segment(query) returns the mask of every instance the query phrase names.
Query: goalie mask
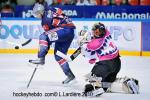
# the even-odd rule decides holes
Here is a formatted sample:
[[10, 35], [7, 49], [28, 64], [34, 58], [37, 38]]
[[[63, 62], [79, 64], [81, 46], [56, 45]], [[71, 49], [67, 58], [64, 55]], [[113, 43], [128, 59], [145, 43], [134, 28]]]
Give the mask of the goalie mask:
[[[100, 38], [104, 36], [105, 34], [106, 33], [104, 24], [103, 24], [99, 22], [99, 23], [94, 24], [92, 28], [92, 30], [94, 33], [94, 37], [96, 38]], [[98, 29], [100, 33], [101, 34], [96, 34], [96, 32], [94, 32]]]
[[41, 18], [44, 12], [44, 6], [42, 4], [36, 3], [33, 8], [33, 16], [37, 18]]

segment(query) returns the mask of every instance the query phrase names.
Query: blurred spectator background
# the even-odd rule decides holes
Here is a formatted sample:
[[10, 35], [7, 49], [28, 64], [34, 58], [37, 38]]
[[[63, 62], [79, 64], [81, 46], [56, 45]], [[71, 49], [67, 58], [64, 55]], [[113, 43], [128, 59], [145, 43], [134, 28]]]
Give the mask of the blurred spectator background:
[[110, 5], [110, 0], [102, 0], [102, 1], [101, 5], [106, 6]]
[[150, 5], [150, 0], [140, 0], [140, 5]]
[[44, 5], [44, 7], [47, 7], [48, 5], [47, 1], [43, 0], [35, 0], [35, 3], [38, 3]]
[[96, 5], [97, 3], [97, 1], [95, 0], [77, 0], [76, 5]]
[[55, 6], [60, 5], [69, 5], [84, 6], [95, 6], [93, 5], [97, 6], [95, 5], [100, 6], [117, 6], [126, 5], [135, 6], [139, 5], [144, 6], [149, 6], [150, 4], [150, 0], [0, 0], [0, 6], [1, 16], [14, 17], [14, 15], [15, 9], [17, 5], [33, 5], [37, 2], [38, 2], [46, 6], [49, 5]]
[[9, 17], [14, 17], [15, 8], [17, 5], [17, 0], [1, 0], [0, 3], [1, 18], [2, 17], [4, 16]]
[[[62, 1], [58, 0], [51, 0], [51, 3], [48, 3], [48, 5], [56, 6], [57, 5], [61, 5], [62, 3]], [[45, 0], [48, 2], [49, 2], [49, 0]]]
[[132, 6], [135, 6], [140, 4], [140, 0], [128, 0], [128, 4]]
[[0, 6], [1, 8], [7, 4], [8, 6], [8, 4], [12, 7], [14, 8], [16, 5], [32, 5], [36, 2], [45, 3], [45, 2], [49, 5], [134, 5], [132, 6], [139, 5], [150, 5], [150, 0], [0, 0]]

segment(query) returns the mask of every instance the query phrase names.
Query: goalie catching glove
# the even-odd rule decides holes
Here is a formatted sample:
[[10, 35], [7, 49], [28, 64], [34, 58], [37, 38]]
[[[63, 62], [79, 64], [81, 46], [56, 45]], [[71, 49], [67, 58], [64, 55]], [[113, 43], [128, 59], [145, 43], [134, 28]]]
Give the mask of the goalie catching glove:
[[78, 38], [77, 42], [80, 47], [84, 44], [90, 41], [91, 39], [91, 33], [84, 30], [81, 30], [78, 34]]

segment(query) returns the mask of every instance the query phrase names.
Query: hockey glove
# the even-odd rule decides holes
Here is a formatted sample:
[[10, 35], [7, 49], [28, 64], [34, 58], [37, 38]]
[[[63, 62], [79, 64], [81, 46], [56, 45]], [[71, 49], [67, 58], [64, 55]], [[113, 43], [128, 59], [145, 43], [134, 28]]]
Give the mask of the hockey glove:
[[78, 33], [78, 40], [77, 41], [79, 46], [81, 46], [86, 43], [90, 41], [91, 40], [91, 36], [89, 32], [82, 30]]

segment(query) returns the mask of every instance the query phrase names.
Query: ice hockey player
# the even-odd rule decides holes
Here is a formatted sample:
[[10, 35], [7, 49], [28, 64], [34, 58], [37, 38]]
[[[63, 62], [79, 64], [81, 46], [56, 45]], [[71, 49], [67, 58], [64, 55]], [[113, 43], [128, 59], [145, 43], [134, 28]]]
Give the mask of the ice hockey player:
[[131, 93], [138, 93], [139, 89], [138, 82], [136, 79], [126, 77], [122, 78], [116, 78], [117, 75], [120, 70], [121, 66], [121, 62], [119, 54], [119, 51], [115, 44], [113, 43], [111, 35], [107, 29], [105, 28], [104, 24], [100, 23], [95, 23], [92, 28], [92, 35], [93, 33], [92, 39], [89, 39], [89, 37], [87, 34], [87, 32], [81, 31], [80, 36], [79, 44], [81, 47], [81, 52], [85, 57], [89, 58], [89, 63], [94, 64], [95, 64], [92, 69], [90, 73], [86, 75], [86, 81], [89, 82], [85, 85], [85, 89], [84, 92], [86, 96], [90, 95], [95, 96], [100, 95], [105, 92], [112, 92]]
[[42, 4], [36, 3], [33, 8], [33, 15], [38, 18], [39, 18], [43, 21], [41, 22], [43, 29], [44, 27], [45, 32], [40, 35], [39, 38], [39, 44], [38, 59], [34, 60], [29, 60], [30, 63], [43, 65], [44, 63], [45, 65], [45, 56], [47, 55], [49, 48], [50, 50], [50, 45], [53, 43], [55, 43], [54, 51], [54, 55], [56, 60], [59, 64], [63, 71], [67, 77], [67, 78], [61, 83], [66, 84], [70, 82], [75, 79], [75, 77], [73, 73], [69, 67], [69, 65], [65, 60], [60, 57], [56, 55], [57, 50], [62, 52], [65, 54], [67, 54], [68, 49], [70, 46], [74, 37], [74, 32], [75, 26], [71, 20], [63, 13], [61, 9], [52, 7], [51, 6], [45, 7]]

